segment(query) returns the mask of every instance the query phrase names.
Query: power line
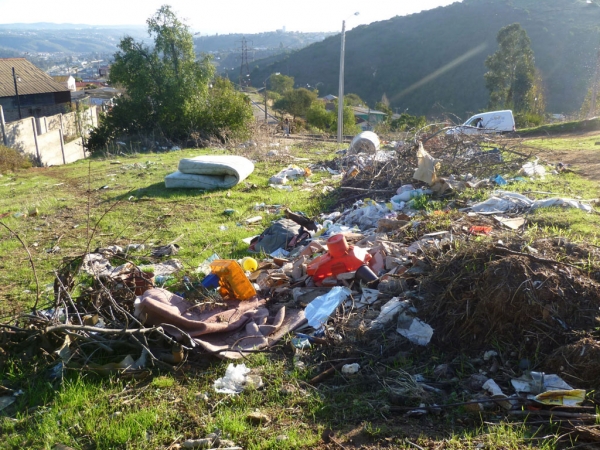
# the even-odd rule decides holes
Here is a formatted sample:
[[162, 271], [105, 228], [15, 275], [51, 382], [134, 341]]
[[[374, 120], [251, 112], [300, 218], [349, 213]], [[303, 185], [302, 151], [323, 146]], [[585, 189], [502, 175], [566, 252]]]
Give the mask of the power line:
[[[241, 42], [241, 60], [239, 80], [239, 84], [244, 87], [251, 86], [249, 63], [248, 62], [248, 42], [244, 36]], [[252, 44], [252, 41], [249, 42]]]

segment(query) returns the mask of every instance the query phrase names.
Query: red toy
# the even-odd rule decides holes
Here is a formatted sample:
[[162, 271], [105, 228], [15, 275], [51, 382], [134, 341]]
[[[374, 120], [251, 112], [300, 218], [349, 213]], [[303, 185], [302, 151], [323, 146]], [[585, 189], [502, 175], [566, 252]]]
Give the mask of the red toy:
[[363, 265], [367, 263], [373, 257], [365, 249], [348, 244], [343, 234], [337, 234], [332, 236], [327, 240], [328, 252], [312, 261], [307, 267], [307, 274], [313, 277], [316, 286], [320, 286], [322, 282], [325, 278], [337, 275], [343, 273], [355, 271]]

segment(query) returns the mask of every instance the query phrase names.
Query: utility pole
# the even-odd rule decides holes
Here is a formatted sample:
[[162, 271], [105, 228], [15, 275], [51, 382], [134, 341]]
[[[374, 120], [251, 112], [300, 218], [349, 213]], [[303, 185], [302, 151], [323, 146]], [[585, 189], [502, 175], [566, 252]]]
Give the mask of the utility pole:
[[[340, 63], [339, 83], [338, 102], [338, 120], [337, 124], [338, 130], [337, 142], [340, 144], [343, 143], [343, 119], [344, 97], [344, 76], [345, 54], [345, 44], [346, 20], [342, 20], [342, 25], [341, 40]], [[359, 12], [356, 12], [352, 15], [356, 16], [359, 15]]]
[[17, 102], [18, 109], [19, 119], [22, 119], [22, 116], [20, 102], [17, 83], [17, 78], [15, 73], [15, 69], [16, 68], [12, 67], [12, 71], [14, 83], [15, 90]]
[[339, 81], [338, 104], [338, 120], [337, 124], [338, 132], [337, 141], [340, 145], [343, 141], [343, 112], [344, 80], [344, 69], [345, 47], [345, 19], [342, 23], [341, 42], [340, 62]]
[[600, 81], [600, 46], [599, 46], [597, 55], [597, 59], [595, 75], [592, 88], [592, 95], [590, 105], [590, 110], [588, 114], [588, 118], [594, 117], [596, 110], [596, 105], [597, 97]]

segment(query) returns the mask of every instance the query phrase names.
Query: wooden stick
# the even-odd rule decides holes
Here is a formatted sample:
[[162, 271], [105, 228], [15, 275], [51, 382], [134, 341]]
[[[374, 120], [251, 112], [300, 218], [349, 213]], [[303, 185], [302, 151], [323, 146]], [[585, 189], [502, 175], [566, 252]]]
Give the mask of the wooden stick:
[[332, 366], [311, 379], [308, 383], [312, 385], [319, 383], [333, 375], [335, 372], [340, 370], [343, 366], [357, 360], [355, 359], [349, 359], [345, 361]]
[[56, 331], [69, 330], [82, 331], [102, 333], [113, 334], [125, 334], [146, 333], [154, 331], [159, 331], [159, 328], [152, 327], [152, 328], [123, 329], [115, 329], [101, 328], [90, 326], [81, 325], [65, 324], [47, 327], [46, 326], [45, 333], [58, 332]]
[[515, 255], [527, 257], [535, 261], [543, 263], [552, 264], [556, 264], [568, 266], [577, 269], [581, 270], [581, 267], [579, 267], [570, 263], [563, 262], [549, 259], [542, 258], [526, 253], [514, 251], [507, 248], [498, 246], [494, 246], [493, 248], [498, 251]]
[[379, 192], [384, 193], [395, 192], [395, 189], [364, 189], [366, 188], [349, 187], [343, 186], [339, 189], [348, 190], [358, 191], [365, 192]]
[[557, 411], [537, 410], [539, 411], [508, 411], [508, 415], [521, 416], [538, 415], [544, 417], [570, 419], [584, 420], [588, 420], [597, 421], [600, 417], [600, 415], [596, 414], [578, 413], [571, 413], [567, 412]]

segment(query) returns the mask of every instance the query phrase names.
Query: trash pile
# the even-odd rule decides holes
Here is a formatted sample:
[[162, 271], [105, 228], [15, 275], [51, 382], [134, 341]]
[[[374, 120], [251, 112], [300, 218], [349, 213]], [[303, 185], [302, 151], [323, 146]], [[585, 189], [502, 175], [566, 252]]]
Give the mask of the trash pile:
[[[587, 393], [571, 386], [593, 387], [600, 383], [600, 370], [595, 362], [600, 348], [594, 336], [600, 304], [600, 274], [590, 262], [600, 257], [597, 247], [573, 244], [562, 238], [527, 240], [517, 233], [528, 223], [526, 213], [541, 207], [558, 206], [593, 211], [589, 202], [563, 198], [536, 199], [498, 188], [484, 201], [453, 200], [442, 210], [422, 210], [431, 197], [469, 189], [503, 186], [520, 181], [500, 175], [509, 167], [532, 177], [543, 176], [542, 165], [528, 163], [506, 146], [500, 150], [481, 150], [481, 138], [470, 136], [443, 148], [440, 137], [430, 140], [432, 147], [402, 145], [390, 152], [380, 152], [378, 140], [364, 136], [334, 163], [341, 170], [342, 187], [361, 194], [340, 199], [340, 210], [312, 218], [283, 207], [273, 211], [284, 214], [259, 235], [248, 239], [250, 256], [238, 261], [211, 256], [198, 267], [198, 280], [183, 276], [182, 292], [168, 283], [183, 266], [176, 260], [161, 261], [176, 254], [179, 248], [175, 242], [151, 250], [154, 263], [136, 267], [127, 254], [140, 248], [104, 248], [68, 261], [56, 278], [54, 307], [14, 318], [10, 324], [0, 325], [3, 353], [31, 351], [31, 341], [42, 347], [51, 367], [49, 376], [58, 377], [68, 368], [139, 377], [153, 367], [176, 367], [196, 356], [212, 356], [234, 360], [284, 343], [293, 349], [295, 366], [335, 359], [339, 363], [323, 370], [309, 382], [316, 385], [339, 370], [346, 376], [359, 376], [370, 363], [364, 354], [377, 355], [377, 361], [395, 361], [399, 352], [414, 351], [419, 358], [431, 347], [442, 351], [451, 360], [465, 358], [473, 373], [470, 379], [458, 381], [474, 396], [467, 404], [479, 411], [499, 407], [517, 414], [524, 405], [580, 407]], [[410, 416], [429, 414], [440, 409], [433, 401], [443, 393], [435, 383], [455, 376], [452, 363], [439, 365], [431, 378], [402, 372], [398, 378], [382, 380], [388, 391], [405, 399], [426, 401], [422, 406], [394, 406]], [[247, 367], [230, 365], [224, 377], [215, 383], [216, 392], [239, 393], [245, 383], [263, 383], [249, 379]], [[306, 169], [290, 165], [268, 181], [275, 186], [285, 186], [288, 180], [311, 175]], [[84, 273], [92, 282], [78, 287], [79, 296], [71, 294]], [[515, 395], [505, 395], [510, 382]], [[515, 157], [505, 162], [506, 152]], [[558, 375], [544, 375], [550, 369]]]

